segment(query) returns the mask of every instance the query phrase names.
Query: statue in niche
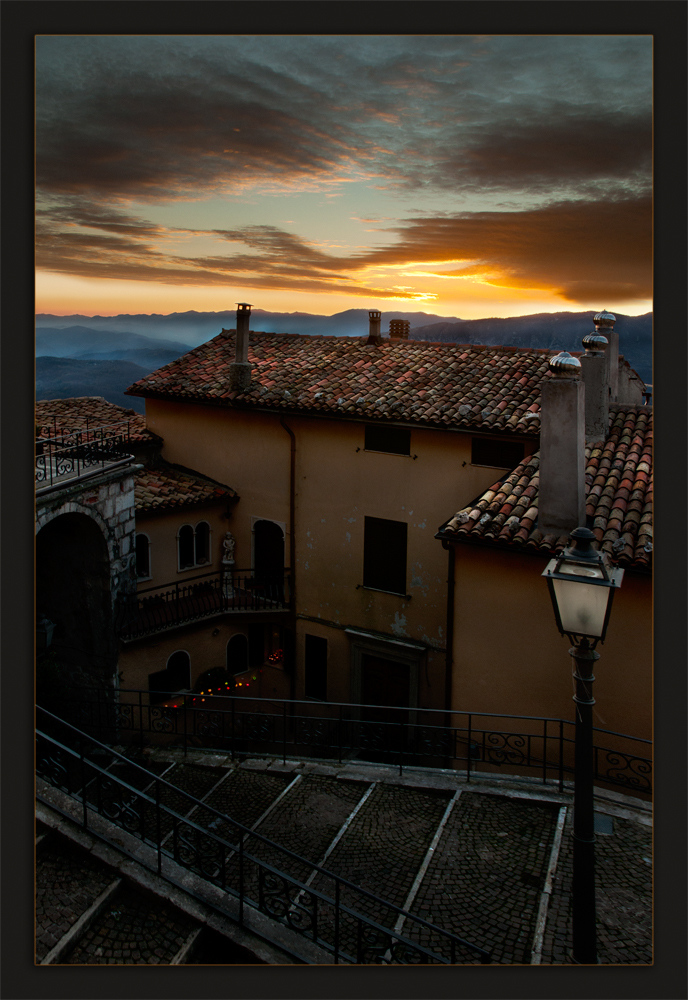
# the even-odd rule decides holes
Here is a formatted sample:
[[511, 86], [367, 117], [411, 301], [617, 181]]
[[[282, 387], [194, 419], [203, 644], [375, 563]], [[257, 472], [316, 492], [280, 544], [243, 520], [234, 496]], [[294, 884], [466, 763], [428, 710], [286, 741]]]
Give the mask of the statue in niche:
[[223, 546], [222, 563], [225, 565], [230, 565], [234, 564], [235, 540], [231, 532], [227, 531], [223, 541]]

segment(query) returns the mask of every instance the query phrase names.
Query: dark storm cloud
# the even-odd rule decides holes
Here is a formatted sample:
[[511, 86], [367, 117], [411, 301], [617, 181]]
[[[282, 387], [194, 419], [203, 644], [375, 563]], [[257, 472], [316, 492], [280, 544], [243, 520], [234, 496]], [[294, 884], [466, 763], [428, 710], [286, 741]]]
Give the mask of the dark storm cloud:
[[542, 186], [617, 181], [648, 185], [651, 142], [649, 98], [632, 79], [640, 57], [634, 40], [587, 40], [491, 39], [270, 39], [243, 41], [236, 39], [81, 39], [44, 39], [38, 50], [37, 97], [38, 182], [41, 190], [59, 194], [87, 194], [101, 198], [163, 199], [178, 196], [201, 198], [218, 189], [240, 190], [249, 182], [265, 178], [288, 183], [309, 178], [326, 181], [354, 168], [379, 178], [382, 185], [445, 188], [470, 187], [539, 190]]

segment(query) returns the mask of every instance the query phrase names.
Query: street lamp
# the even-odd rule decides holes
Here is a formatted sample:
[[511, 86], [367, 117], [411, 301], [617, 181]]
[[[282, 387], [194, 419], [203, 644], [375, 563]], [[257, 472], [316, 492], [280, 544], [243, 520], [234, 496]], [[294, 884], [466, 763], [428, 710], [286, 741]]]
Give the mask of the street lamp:
[[610, 614], [614, 590], [621, 585], [624, 570], [609, 566], [605, 555], [592, 547], [595, 537], [589, 529], [580, 526], [571, 533], [569, 547], [549, 562], [542, 575], [547, 580], [558, 628], [572, 643], [569, 653], [575, 662], [574, 677], [576, 684], [574, 699], [576, 705], [575, 734], [573, 881], [572, 890], [573, 914], [573, 959], [581, 964], [597, 964], [594, 863], [593, 744], [592, 708], [595, 702], [592, 696], [593, 665], [600, 655], [594, 650], [598, 641], [604, 641]]

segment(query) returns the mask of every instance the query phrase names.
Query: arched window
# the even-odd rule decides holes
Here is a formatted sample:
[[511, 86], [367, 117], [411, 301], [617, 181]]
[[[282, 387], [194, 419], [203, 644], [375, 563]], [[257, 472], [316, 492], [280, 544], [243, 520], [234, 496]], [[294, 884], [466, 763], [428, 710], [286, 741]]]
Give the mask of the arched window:
[[236, 634], [228, 641], [226, 649], [226, 662], [227, 670], [230, 676], [245, 671], [248, 667], [248, 641], [246, 636], [242, 634]]
[[202, 565], [210, 563], [210, 527], [207, 521], [201, 521], [196, 525], [195, 534], [195, 561], [196, 565]]
[[191, 525], [186, 524], [179, 529], [178, 536], [178, 555], [179, 569], [181, 570], [193, 567], [194, 563], [194, 531]]
[[137, 578], [142, 579], [149, 579], [151, 575], [150, 546], [150, 539], [145, 533], [138, 533], [135, 538], [136, 570]]
[[198, 566], [206, 566], [211, 562], [210, 547], [210, 525], [205, 521], [200, 521], [195, 528], [188, 524], [181, 526], [177, 534], [178, 546], [178, 567], [180, 571]]
[[190, 656], [185, 650], [178, 650], [169, 657], [165, 669], [149, 675], [149, 696], [151, 705], [166, 700], [174, 692], [190, 690]]

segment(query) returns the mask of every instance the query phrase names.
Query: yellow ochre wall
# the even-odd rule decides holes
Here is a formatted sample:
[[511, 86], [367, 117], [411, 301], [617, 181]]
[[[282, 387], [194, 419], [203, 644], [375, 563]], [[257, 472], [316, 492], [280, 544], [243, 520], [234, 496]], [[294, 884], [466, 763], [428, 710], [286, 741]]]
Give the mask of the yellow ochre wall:
[[[501, 474], [497, 468], [470, 466], [471, 436], [466, 434], [420, 429], [411, 429], [411, 457], [364, 451], [364, 423], [289, 415], [284, 420], [296, 436], [296, 558], [290, 553], [289, 512], [290, 439], [277, 415], [150, 399], [145, 402], [148, 428], [163, 437], [163, 457], [230, 485], [241, 496], [227, 525], [236, 538], [236, 567], [245, 568], [252, 564], [251, 541], [252, 517], [273, 520], [285, 525], [285, 564], [296, 563], [297, 623], [296, 637], [297, 697], [303, 694], [303, 637], [307, 632], [328, 638], [328, 699], [351, 699], [350, 641], [343, 629], [354, 628], [424, 645], [428, 655], [419, 675], [419, 704], [443, 708], [444, 686], [447, 558], [434, 533], [444, 520], [491, 485]], [[408, 523], [407, 598], [363, 589], [363, 544], [365, 515]]]
[[[136, 513], [136, 534], [142, 533], [148, 536], [150, 543], [150, 558], [151, 578], [138, 580], [138, 590], [164, 586], [176, 583], [183, 585], [188, 578], [211, 572], [216, 572], [221, 568], [222, 542], [229, 525], [225, 515], [226, 503], [214, 507], [200, 507], [157, 514]], [[210, 563], [178, 571], [177, 546], [177, 535], [181, 525], [188, 524], [195, 528], [200, 521], [206, 521], [210, 527]]]
[[[541, 576], [548, 559], [466, 544], [455, 545], [455, 608], [452, 687], [452, 708], [460, 710], [574, 719], [572, 659], [568, 654], [570, 642], [558, 633], [547, 585]], [[594, 668], [594, 725], [644, 739], [652, 739], [652, 653], [651, 578], [626, 571], [621, 588], [615, 594], [605, 643], [597, 646], [600, 657]]]

